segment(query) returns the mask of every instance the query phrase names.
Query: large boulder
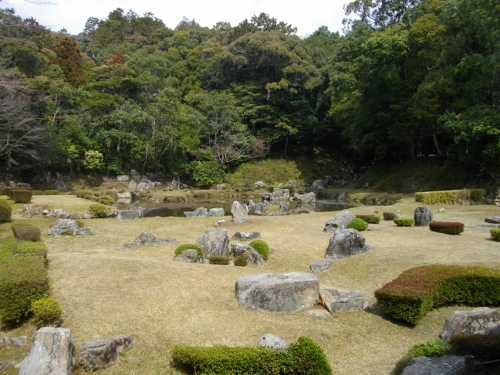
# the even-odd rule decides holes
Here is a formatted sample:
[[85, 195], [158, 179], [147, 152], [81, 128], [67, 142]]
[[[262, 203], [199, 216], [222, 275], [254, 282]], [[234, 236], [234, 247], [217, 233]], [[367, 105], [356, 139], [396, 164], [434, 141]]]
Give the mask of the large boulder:
[[33, 341], [29, 355], [24, 360], [20, 366], [19, 375], [38, 375], [43, 374], [66, 375], [72, 374], [76, 362], [74, 346], [71, 340], [71, 335], [70, 330], [65, 328], [43, 327], [38, 330], [33, 337]]
[[235, 287], [235, 292], [238, 302], [244, 306], [253, 309], [260, 309], [275, 312], [295, 312], [313, 306], [319, 297], [319, 283], [317, 277], [311, 274], [302, 272], [292, 272], [279, 275], [270, 273], [245, 276], [237, 280]]
[[58, 235], [69, 234], [69, 233], [73, 234], [79, 229], [79, 225], [77, 224], [75, 220], [69, 219], [58, 219], [56, 223], [50, 228], [47, 231], [49, 235]]
[[366, 253], [372, 251], [371, 247], [365, 243], [365, 239], [356, 229], [337, 229], [334, 233], [334, 237], [331, 238], [325, 254], [325, 258], [334, 259], [339, 259], [349, 257], [358, 254]]
[[348, 211], [344, 211], [338, 214], [337, 214], [330, 219], [325, 223], [325, 226], [323, 231], [328, 232], [335, 232], [336, 229], [346, 229], [349, 223], [357, 217]]
[[193, 211], [190, 211], [184, 212], [185, 217], [208, 217], [208, 210], [204, 207], [200, 207]]
[[432, 222], [433, 218], [433, 214], [431, 210], [427, 207], [417, 207], [414, 212], [414, 216], [415, 226], [427, 226]]
[[471, 311], [456, 311], [447, 318], [444, 325], [443, 330], [439, 336], [442, 339], [449, 339], [460, 333], [477, 334], [500, 334], [500, 312], [491, 308], [483, 307], [481, 308], [477, 308]]
[[431, 357], [418, 357], [413, 359], [411, 364], [404, 369], [401, 375], [451, 375], [462, 374], [461, 370], [463, 370], [464, 364], [464, 357], [449, 355], [443, 355], [445, 356]]
[[222, 229], [220, 230], [208, 230], [203, 234], [199, 236], [196, 242], [202, 249], [204, 253], [204, 258], [207, 258], [212, 255], [221, 256], [228, 256], [229, 248], [229, 240], [226, 229]]
[[225, 215], [225, 213], [224, 208], [211, 208], [208, 212], [208, 216], [211, 217], [221, 217]]
[[317, 195], [321, 190], [325, 189], [325, 182], [322, 180], [317, 180], [312, 183], [312, 184], [307, 190], [316, 194]]
[[81, 352], [79, 364], [86, 370], [94, 371], [112, 366], [116, 361], [119, 352], [124, 352], [130, 349], [134, 345], [135, 341], [134, 336], [122, 334], [114, 336], [86, 341], [80, 348]]
[[302, 194], [295, 193], [293, 199], [300, 202], [305, 203], [310, 203], [315, 202], [315, 200], [316, 196], [314, 192], [308, 192], [310, 193]]
[[329, 312], [342, 312], [356, 310], [365, 310], [368, 306], [367, 302], [360, 292], [356, 291], [346, 292], [341, 292], [335, 289], [324, 289], [320, 291], [320, 295], [322, 303]]
[[240, 224], [246, 222], [248, 219], [248, 208], [237, 201], [234, 201], [231, 208], [231, 212], [233, 217], [233, 222], [236, 224]]
[[265, 215], [267, 211], [267, 207], [271, 206], [271, 203], [267, 200], [261, 201], [263, 202], [256, 203], [252, 200], [249, 200], [247, 205], [248, 211], [249, 214], [256, 215]]
[[137, 210], [119, 210], [116, 219], [119, 220], [134, 220], [139, 219], [143, 217], [143, 212], [142, 208]]
[[250, 246], [243, 244], [232, 244], [231, 249], [231, 255], [233, 258], [240, 257], [246, 258], [249, 264], [255, 264], [259, 265], [264, 263], [263, 257]]

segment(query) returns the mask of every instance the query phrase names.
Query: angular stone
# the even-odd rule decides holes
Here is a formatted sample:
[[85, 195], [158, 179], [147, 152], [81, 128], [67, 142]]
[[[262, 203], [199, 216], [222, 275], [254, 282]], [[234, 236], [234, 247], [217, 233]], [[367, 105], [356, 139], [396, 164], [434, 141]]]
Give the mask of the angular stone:
[[116, 361], [119, 352], [124, 352], [130, 349], [135, 344], [135, 339], [130, 335], [125, 335], [124, 334], [98, 339], [88, 341], [81, 346], [80, 365], [87, 370], [94, 371], [112, 366]]
[[70, 213], [68, 210], [60, 209], [54, 209], [52, 212], [52, 216], [57, 218], [60, 219], [67, 219], [70, 217]]
[[224, 208], [213, 208], [208, 211], [208, 216], [211, 217], [221, 217], [225, 215]]
[[119, 210], [116, 219], [119, 220], [134, 220], [139, 219], [143, 217], [143, 210], [138, 209], [140, 210]]
[[128, 175], [118, 175], [117, 177], [117, 181], [121, 182], [125, 182], [130, 180], [130, 176]]
[[7, 336], [5, 339], [6, 343], [16, 346], [20, 347], [26, 345], [27, 343], [27, 336], [23, 336], [15, 337]]
[[256, 203], [252, 200], [249, 200], [247, 205], [248, 209], [248, 213], [254, 215], [265, 215], [267, 211], [267, 206], [268, 208], [271, 204], [269, 201], [265, 200], [262, 202]]
[[349, 257], [358, 254], [366, 253], [372, 251], [372, 249], [369, 245], [365, 244], [365, 239], [356, 229], [337, 229], [334, 233], [334, 237], [331, 238], [325, 254], [325, 258], [334, 259], [339, 259]]
[[321, 190], [325, 189], [325, 182], [322, 180], [317, 180], [312, 183], [312, 184], [307, 190], [311, 192], [313, 192], [317, 195]]
[[290, 344], [287, 342], [276, 336], [272, 334], [269, 333], [262, 336], [259, 342], [258, 347], [267, 348], [275, 350], [284, 350], [289, 348]]
[[74, 233], [79, 227], [77, 223], [73, 220], [69, 219], [58, 219], [55, 225], [48, 229], [48, 231], [47, 231], [49, 235], [57, 235], [66, 234], [70, 232]]
[[34, 335], [30, 353], [21, 364], [19, 372], [20, 375], [38, 375], [43, 374], [66, 375], [72, 374], [75, 366], [76, 360], [74, 352], [74, 347], [72, 343], [70, 330], [65, 328], [43, 327], [38, 330]]
[[304, 203], [310, 203], [315, 202], [316, 195], [314, 192], [310, 192], [305, 194], [301, 194], [295, 193], [294, 196], [294, 200]]
[[442, 331], [438, 337], [442, 339], [449, 339], [460, 333], [477, 334], [500, 334], [500, 312], [491, 308], [483, 307], [481, 308], [477, 308], [471, 311], [457, 311], [450, 315], [446, 320]]
[[307, 311], [307, 314], [313, 316], [311, 317], [320, 318], [328, 318], [332, 315], [329, 312], [324, 309], [313, 309]]
[[310, 265], [310, 269], [315, 273], [320, 272], [327, 269], [331, 268], [333, 264], [332, 260], [324, 260], [322, 261], [318, 261], [311, 264]]
[[344, 292], [342, 293], [335, 289], [324, 289], [320, 291], [320, 295], [322, 303], [329, 312], [342, 312], [356, 310], [363, 310], [367, 309], [368, 305], [367, 301], [364, 298], [359, 291]]
[[185, 217], [208, 217], [208, 210], [204, 207], [200, 207], [193, 211], [184, 212]]
[[73, 235], [93, 235], [93, 228], [89, 227], [81, 227], [83, 228], [79, 228], [74, 231]]
[[233, 217], [233, 222], [236, 224], [240, 224], [246, 222], [248, 219], [248, 208], [244, 205], [240, 204], [238, 201], [234, 201], [231, 208], [231, 212]]
[[493, 217], [489, 217], [485, 218], [485, 222], [495, 224], [500, 224], [500, 216], [491, 216]]
[[157, 243], [155, 236], [147, 232], [144, 232], [139, 235], [139, 237], [138, 235], [134, 241], [135, 244], [143, 245], [144, 244], [152, 244]]
[[231, 249], [231, 255], [233, 258], [240, 257], [246, 258], [249, 264], [255, 264], [259, 265], [264, 263], [263, 257], [258, 253], [250, 246], [242, 244], [232, 244]]
[[427, 207], [417, 207], [414, 212], [414, 216], [415, 226], [427, 226], [433, 219], [433, 214], [431, 210]]
[[279, 275], [271, 274], [272, 273], [245, 276], [237, 280], [235, 287], [235, 292], [238, 302], [244, 306], [253, 309], [259, 309], [277, 312], [295, 312], [313, 306], [319, 297], [319, 284], [318, 280], [314, 275], [302, 272], [292, 272]]
[[204, 254], [204, 258], [207, 258], [212, 255], [224, 256], [228, 256], [229, 248], [229, 240], [226, 229], [221, 229], [219, 230], [209, 230], [203, 234], [199, 236], [195, 243], [202, 247]]
[[401, 375], [450, 375], [461, 374], [460, 370], [462, 370], [464, 365], [464, 357], [449, 355], [443, 355], [445, 356], [433, 357], [418, 357], [413, 359], [412, 363], [404, 369]]
[[231, 238], [231, 239], [242, 240], [252, 240], [257, 238], [261, 238], [260, 233], [261, 232], [245, 232], [237, 231]]
[[356, 218], [356, 216], [352, 214], [348, 211], [344, 211], [338, 214], [337, 214], [330, 219], [325, 223], [325, 226], [323, 231], [328, 232], [333, 232], [337, 229], [346, 229], [348, 225], [352, 220]]

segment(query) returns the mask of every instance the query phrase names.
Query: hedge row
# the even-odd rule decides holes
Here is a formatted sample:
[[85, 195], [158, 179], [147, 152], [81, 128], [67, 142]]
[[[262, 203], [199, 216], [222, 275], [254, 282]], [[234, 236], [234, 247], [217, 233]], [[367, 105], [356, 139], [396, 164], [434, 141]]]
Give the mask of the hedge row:
[[321, 348], [312, 340], [306, 337], [300, 337], [289, 349], [278, 351], [266, 348], [217, 346], [206, 347], [174, 346], [172, 353], [172, 358], [175, 364], [189, 367], [197, 374], [227, 374], [238, 375], [257, 374], [278, 375], [285, 374], [308, 375], [328, 375], [333, 372]]
[[30, 203], [33, 193], [33, 189], [29, 188], [11, 188], [10, 191], [10, 195], [13, 200], [17, 203]]
[[429, 225], [429, 229], [432, 231], [447, 234], [454, 235], [462, 233], [464, 230], [464, 224], [459, 222], [431, 222]]
[[366, 223], [373, 224], [379, 224], [381, 219], [380, 216], [368, 214], [369, 215], [356, 215], [356, 219], [357, 218], [364, 220]]
[[9, 221], [11, 219], [12, 209], [11, 205], [8, 201], [4, 200], [0, 200], [0, 223]]
[[16, 242], [13, 247], [13, 257], [32, 256], [38, 256], [42, 257], [46, 259], [47, 257], [47, 246], [42, 242], [37, 242], [24, 241], [20, 242]]
[[395, 217], [394, 222], [398, 227], [410, 227], [415, 225], [415, 222], [413, 218], [396, 218]]
[[389, 314], [397, 319], [403, 320], [414, 325], [418, 323], [427, 313], [431, 308], [451, 303], [458, 303], [484, 306], [500, 304], [500, 271], [481, 267], [471, 267], [432, 265], [413, 268], [404, 272], [397, 278], [375, 291], [375, 296], [380, 306]]
[[15, 258], [5, 264], [0, 275], [0, 323], [4, 326], [9, 327], [18, 325], [27, 319], [30, 313], [31, 303], [35, 301], [48, 296], [49, 292], [49, 283], [47, 270], [45, 267], [45, 262], [43, 257], [22, 257]]
[[19, 224], [13, 224], [11, 227], [15, 238], [20, 241], [31, 241], [36, 242], [41, 241], [41, 231], [38, 227], [29, 225]]
[[484, 201], [485, 197], [485, 191], [482, 189], [464, 189], [462, 190], [436, 191], [428, 192], [418, 192], [414, 194], [415, 201], [420, 202], [426, 204], [462, 204], [472, 202], [480, 202]]

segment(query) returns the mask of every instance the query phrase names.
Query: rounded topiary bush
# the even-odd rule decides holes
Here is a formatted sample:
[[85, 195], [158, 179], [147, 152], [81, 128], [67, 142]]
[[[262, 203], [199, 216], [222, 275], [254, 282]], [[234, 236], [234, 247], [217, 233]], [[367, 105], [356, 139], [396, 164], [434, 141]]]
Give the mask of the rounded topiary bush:
[[261, 240], [254, 240], [249, 243], [249, 244], [255, 251], [261, 255], [265, 262], [268, 259], [269, 255], [269, 247], [267, 243], [265, 241]]
[[490, 233], [492, 237], [493, 238], [498, 241], [500, 241], [500, 228], [496, 229], [496, 228], [494, 229], [490, 229]]
[[195, 250], [197, 251], [199, 256], [203, 259], [204, 255], [202, 248], [198, 245], [194, 244], [181, 244], [176, 248], [174, 252], [175, 256], [180, 255], [183, 251], [188, 250]]
[[243, 267], [247, 266], [248, 262], [247, 258], [243, 257], [236, 257], [234, 260], [234, 265], [237, 266]]
[[0, 200], [0, 223], [10, 221], [12, 212], [12, 208], [10, 204], [5, 200]]
[[347, 228], [355, 229], [359, 231], [362, 231], [367, 229], [368, 227], [368, 223], [364, 220], [359, 218], [355, 218], [348, 224]]
[[108, 195], [102, 195], [98, 197], [98, 202], [107, 205], [112, 205], [115, 203], [115, 199]]
[[230, 261], [229, 257], [225, 256], [222, 256], [212, 255], [208, 257], [209, 263], [209, 264], [220, 265], [228, 265]]
[[396, 218], [395, 217], [394, 222], [398, 227], [409, 227], [414, 226], [415, 222], [414, 219], [410, 218]]
[[395, 213], [387, 212], [383, 212], [383, 216], [384, 220], [388, 221], [392, 221], [396, 218], [396, 214]]
[[11, 191], [11, 195], [13, 200], [17, 203], [30, 203], [33, 194], [33, 190], [32, 189], [24, 188], [12, 188]]
[[108, 215], [108, 209], [105, 205], [101, 204], [94, 204], [89, 206], [89, 213], [98, 218], [106, 218]]
[[293, 366], [293, 374], [314, 375], [332, 375], [332, 370], [322, 349], [311, 339], [307, 337], [299, 337], [296, 343], [291, 344], [291, 345], [287, 352], [291, 354]]
[[462, 233], [464, 230], [464, 224], [459, 222], [433, 222], [429, 223], [429, 229], [432, 231], [441, 233], [454, 235]]
[[39, 328], [43, 326], [55, 326], [59, 325], [61, 317], [61, 309], [58, 303], [55, 299], [51, 297], [47, 297], [32, 302], [30, 311], [34, 316], [30, 319], [30, 323], [34, 324]]

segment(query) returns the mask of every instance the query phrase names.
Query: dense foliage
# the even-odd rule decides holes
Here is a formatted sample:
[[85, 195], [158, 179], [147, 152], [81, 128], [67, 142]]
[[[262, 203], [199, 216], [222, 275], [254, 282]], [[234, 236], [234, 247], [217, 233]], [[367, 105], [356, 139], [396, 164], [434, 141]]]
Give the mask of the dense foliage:
[[31, 18], [23, 20], [11, 9], [0, 10], [0, 161], [9, 167], [33, 170], [40, 167], [112, 174], [127, 172], [132, 168], [145, 172], [161, 170], [173, 175], [181, 175], [205, 185], [222, 182], [225, 172], [252, 158], [262, 158], [270, 153], [312, 155], [318, 151], [339, 154], [364, 164], [383, 158], [397, 161], [431, 155], [445, 155], [499, 180], [497, 164], [500, 160], [500, 57], [499, 32], [500, 6], [496, 0], [413, 0], [356, 1], [346, 4], [346, 14], [358, 16], [345, 23], [345, 35], [331, 32], [324, 25], [307, 38], [299, 39], [295, 28], [264, 13], [233, 26], [226, 22], [219, 22], [211, 28], [201, 26], [193, 20], [184, 19], [172, 30], [150, 12], [143, 15], [116, 9], [103, 19], [90, 17], [81, 33], [75, 36], [48, 30]]
[[498, 304], [500, 300], [500, 271], [488, 268], [434, 265], [411, 268], [404, 272], [396, 279], [388, 283], [374, 293], [379, 305], [389, 314], [397, 319], [403, 320], [411, 324], [417, 324], [427, 313], [431, 308], [452, 303], [456, 303], [481, 306]]
[[454, 235], [462, 233], [464, 230], [464, 224], [459, 222], [432, 222], [430, 223], [429, 224], [429, 229], [432, 231], [446, 234], [450, 234]]

